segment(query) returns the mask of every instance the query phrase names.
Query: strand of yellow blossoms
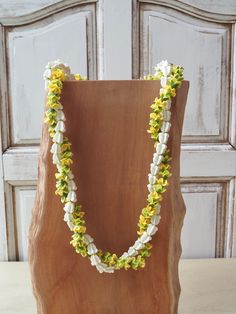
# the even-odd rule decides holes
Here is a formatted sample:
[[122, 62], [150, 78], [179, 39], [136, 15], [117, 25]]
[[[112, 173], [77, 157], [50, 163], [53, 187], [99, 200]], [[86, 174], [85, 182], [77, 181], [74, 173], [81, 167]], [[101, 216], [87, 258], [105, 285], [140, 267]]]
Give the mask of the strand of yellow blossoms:
[[92, 266], [95, 266], [100, 273], [111, 273], [122, 268], [127, 269], [131, 268], [135, 270], [145, 267], [145, 260], [149, 256], [152, 246], [150, 242], [152, 238], [157, 231], [160, 220], [160, 204], [163, 198], [162, 194], [165, 192], [168, 184], [168, 179], [171, 175], [169, 150], [167, 147], [167, 142], [169, 137], [171, 110], [171, 99], [175, 97], [177, 88], [179, 88], [183, 79], [183, 68], [179, 66], [175, 66], [165, 61], [160, 62], [155, 68], [156, 72], [154, 75], [149, 75], [143, 78], [149, 80], [160, 80], [161, 84], [160, 95], [156, 97], [151, 105], [151, 109], [148, 133], [154, 141], [154, 151], [153, 158], [148, 176], [148, 183], [147, 188], [149, 193], [147, 199], [147, 206], [142, 209], [138, 222], [137, 239], [131, 247], [119, 257], [114, 253], [104, 252], [96, 247], [94, 243], [94, 239], [86, 232], [86, 225], [84, 217], [85, 213], [82, 209], [81, 205], [77, 203], [77, 189], [72, 171], [70, 166], [73, 163], [71, 145], [68, 138], [64, 136], [65, 129], [65, 116], [63, 112], [63, 106], [60, 100], [64, 80], [82, 80], [86, 79], [77, 74], [72, 74], [69, 67], [58, 60], [47, 64], [45, 74], [44, 72], [45, 86], [47, 89], [47, 108], [45, 114], [45, 121], [48, 125], [48, 129], [52, 142], [51, 152], [53, 163], [57, 166], [56, 181], [56, 194], [60, 197], [64, 207], [64, 219], [70, 229], [73, 233], [71, 243], [77, 253], [89, 258]]

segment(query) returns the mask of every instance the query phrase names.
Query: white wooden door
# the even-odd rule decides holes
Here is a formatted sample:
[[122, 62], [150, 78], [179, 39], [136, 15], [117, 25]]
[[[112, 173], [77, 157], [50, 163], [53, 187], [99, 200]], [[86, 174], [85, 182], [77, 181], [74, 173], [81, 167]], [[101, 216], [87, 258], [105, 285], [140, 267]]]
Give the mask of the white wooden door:
[[56, 1], [50, 0], [11, 2], [4, 0], [0, 2], [0, 90], [1, 122], [0, 205], [0, 260], [27, 260], [27, 234], [36, 188], [38, 147], [43, 116], [44, 96], [44, 83], [42, 77], [46, 62], [59, 58], [71, 66], [74, 73], [80, 73], [92, 79], [126, 79], [137, 78], [152, 71], [152, 67], [163, 58], [184, 66], [186, 79], [191, 82], [184, 123], [181, 158], [181, 186], [187, 209], [182, 236], [183, 256], [187, 258], [213, 257], [230, 257], [236, 255], [235, 241], [235, 208], [236, 144], [235, 37], [236, 1], [228, 1], [226, 5], [219, 1], [184, 0], [180, 1], [136, 0], [87, 0]]

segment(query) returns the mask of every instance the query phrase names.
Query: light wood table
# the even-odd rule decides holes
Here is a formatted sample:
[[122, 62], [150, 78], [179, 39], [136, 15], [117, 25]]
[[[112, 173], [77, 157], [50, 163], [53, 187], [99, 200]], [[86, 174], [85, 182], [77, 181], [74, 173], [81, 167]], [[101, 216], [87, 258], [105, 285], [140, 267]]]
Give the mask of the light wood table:
[[[181, 260], [180, 265], [180, 274], [182, 290], [179, 308], [179, 314], [236, 314], [236, 259], [205, 259], [203, 260]], [[0, 314], [36, 314], [36, 304], [31, 289], [29, 270], [27, 262], [0, 262]]]

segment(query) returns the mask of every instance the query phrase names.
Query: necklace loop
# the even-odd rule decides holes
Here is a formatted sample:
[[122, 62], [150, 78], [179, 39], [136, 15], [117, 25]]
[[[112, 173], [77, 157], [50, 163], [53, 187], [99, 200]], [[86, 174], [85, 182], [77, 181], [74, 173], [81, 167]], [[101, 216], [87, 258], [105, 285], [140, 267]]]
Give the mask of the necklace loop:
[[100, 273], [112, 273], [116, 270], [133, 268], [132, 269], [145, 268], [145, 259], [149, 256], [152, 246], [150, 242], [157, 231], [161, 218], [160, 214], [162, 195], [166, 190], [168, 183], [168, 179], [171, 175], [169, 150], [167, 146], [171, 124], [170, 122], [172, 98], [176, 96], [176, 91], [181, 85], [183, 78], [183, 68], [169, 63], [165, 60], [157, 64], [154, 75], [150, 74], [142, 78], [145, 80], [160, 80], [161, 85], [159, 99], [157, 96], [151, 105], [151, 109], [148, 133], [154, 141], [154, 151], [149, 173], [147, 188], [148, 192], [147, 201], [147, 206], [143, 208], [139, 217], [138, 227], [138, 237], [134, 244], [125, 252], [119, 257], [114, 253], [103, 252], [97, 248], [92, 237], [86, 231], [86, 225], [84, 217], [85, 213], [82, 209], [82, 205], [77, 204], [77, 187], [74, 180], [74, 176], [70, 167], [73, 162], [73, 154], [71, 148], [71, 144], [68, 138], [64, 136], [66, 129], [65, 123], [66, 119], [63, 110], [63, 105], [60, 101], [60, 97], [62, 90], [64, 81], [69, 80], [87, 80], [79, 74], [72, 74], [70, 67], [59, 59], [55, 61], [49, 62], [43, 76], [45, 80], [45, 87], [47, 90], [47, 107], [44, 120], [48, 125], [48, 130], [53, 143], [50, 150], [52, 154], [52, 162], [57, 166], [56, 180], [56, 189], [55, 193], [59, 196], [64, 206], [64, 220], [73, 233], [71, 243], [77, 253], [89, 258], [92, 266], [95, 266]]

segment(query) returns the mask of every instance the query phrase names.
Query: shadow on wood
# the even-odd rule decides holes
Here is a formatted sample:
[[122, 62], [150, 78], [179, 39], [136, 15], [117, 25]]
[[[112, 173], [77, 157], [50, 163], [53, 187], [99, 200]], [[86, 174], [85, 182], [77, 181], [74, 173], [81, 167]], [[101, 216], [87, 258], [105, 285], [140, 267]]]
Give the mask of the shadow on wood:
[[[178, 263], [181, 252], [180, 235], [185, 211], [185, 207], [180, 188], [180, 145], [185, 107], [189, 84], [185, 80], [172, 103], [171, 129], [168, 144], [170, 149], [172, 174], [161, 205], [161, 219], [158, 231], [152, 241], [153, 247], [151, 251], [152, 255], [147, 259], [145, 268], [140, 270], [120, 270], [112, 274], [100, 273], [91, 265], [89, 260], [78, 255], [70, 243], [71, 233], [63, 219], [64, 213], [63, 206], [55, 192], [55, 178], [56, 166], [52, 164], [51, 140], [45, 123], [43, 127], [40, 150], [38, 174], [39, 178], [36, 196], [29, 233], [29, 259], [33, 289], [37, 301], [38, 313], [49, 314], [159, 314], [177, 313], [177, 309], [180, 290], [178, 274]], [[66, 117], [66, 134], [71, 142], [74, 162], [72, 166], [78, 188], [78, 200], [86, 213], [87, 232], [94, 237], [97, 248], [121, 254], [136, 240], [137, 222], [142, 208], [146, 206], [148, 173], [154, 150], [153, 141], [147, 133], [151, 103], [158, 94], [160, 87], [159, 81], [129, 80], [125, 81], [65, 81], [61, 99]]]

